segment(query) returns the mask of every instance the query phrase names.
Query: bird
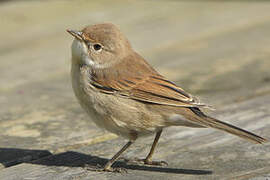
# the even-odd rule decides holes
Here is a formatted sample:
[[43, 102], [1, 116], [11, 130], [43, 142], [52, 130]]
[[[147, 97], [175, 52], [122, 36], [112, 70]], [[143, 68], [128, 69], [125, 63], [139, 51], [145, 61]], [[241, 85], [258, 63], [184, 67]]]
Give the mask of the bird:
[[71, 77], [72, 87], [80, 105], [91, 118], [97, 126], [128, 140], [128, 142], [100, 169], [101, 171], [120, 172], [119, 168], [113, 168], [112, 165], [118, 159], [122, 153], [130, 147], [138, 138], [155, 134], [155, 138], [150, 151], [145, 159], [137, 159], [147, 165], [163, 165], [167, 163], [163, 161], [153, 161], [152, 157], [163, 129], [172, 126], [182, 126], [194, 128], [214, 128], [240, 137], [255, 143], [261, 144], [266, 142], [266, 139], [243, 129], [204, 114], [203, 109], [210, 107], [206, 104], [202, 103], [198, 98], [192, 95], [159, 73], [138, 53], [133, 49], [128, 39], [120, 30], [117, 26], [111, 23], [103, 23], [85, 26], [81, 31], [67, 29], [67, 32], [71, 34], [74, 38], [71, 47]]

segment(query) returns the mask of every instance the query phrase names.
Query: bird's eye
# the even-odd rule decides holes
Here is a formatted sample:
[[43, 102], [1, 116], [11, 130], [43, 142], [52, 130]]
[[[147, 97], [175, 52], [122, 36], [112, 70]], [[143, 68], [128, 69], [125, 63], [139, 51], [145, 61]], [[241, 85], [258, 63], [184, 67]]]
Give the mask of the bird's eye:
[[93, 47], [95, 51], [100, 51], [102, 47], [100, 44], [94, 44]]

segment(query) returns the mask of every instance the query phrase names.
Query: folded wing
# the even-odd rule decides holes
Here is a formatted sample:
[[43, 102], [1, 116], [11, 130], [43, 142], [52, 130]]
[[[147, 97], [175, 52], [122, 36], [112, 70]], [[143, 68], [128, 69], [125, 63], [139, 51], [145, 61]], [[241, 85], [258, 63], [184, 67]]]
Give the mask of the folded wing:
[[91, 84], [104, 93], [112, 94], [113, 93], [129, 98], [140, 101], [157, 104], [173, 106], [186, 107], [205, 107], [205, 104], [200, 103], [198, 99], [192, 96], [176, 85], [162, 76], [158, 73], [145, 61], [138, 54], [135, 58], [138, 60], [135, 64], [129, 59], [123, 61], [112, 69], [106, 69], [94, 70], [91, 75], [92, 80]]

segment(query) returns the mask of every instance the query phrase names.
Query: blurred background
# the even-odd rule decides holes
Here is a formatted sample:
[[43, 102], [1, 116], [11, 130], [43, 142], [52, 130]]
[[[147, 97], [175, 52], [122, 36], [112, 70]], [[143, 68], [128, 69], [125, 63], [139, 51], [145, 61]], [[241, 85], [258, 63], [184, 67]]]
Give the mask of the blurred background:
[[89, 144], [115, 138], [115, 136], [95, 128], [93, 124], [79, 106], [73, 94], [71, 87], [69, 71], [71, 54], [70, 49], [73, 38], [67, 33], [66, 28], [79, 30], [88, 25], [105, 22], [115, 23], [127, 36], [135, 50], [139, 53], [162, 74], [189, 92], [200, 97], [202, 101], [212, 105], [217, 109], [258, 96], [270, 93], [270, 1], [213, 1], [141, 0], [133, 1], [129, 0], [107, 1], [103, 0], [95, 1], [80, 0], [74, 1], [63, 0], [47, 1], [28, 1], [0, 1], [0, 143], [1, 147], [12, 147], [28, 149], [45, 149], [51, 152], [59, 152], [70, 148], [75, 144]]

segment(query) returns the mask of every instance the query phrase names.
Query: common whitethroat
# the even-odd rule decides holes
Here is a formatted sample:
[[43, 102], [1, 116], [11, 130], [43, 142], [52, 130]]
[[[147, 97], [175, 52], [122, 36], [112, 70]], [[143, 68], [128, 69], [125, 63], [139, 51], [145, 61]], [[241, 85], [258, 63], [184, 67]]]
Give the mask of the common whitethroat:
[[207, 108], [208, 106], [202, 103], [196, 98], [160, 74], [147, 63], [144, 58], [133, 50], [128, 40], [115, 25], [108, 23], [87, 26], [82, 31], [67, 30], [71, 35], [75, 37], [72, 46], [72, 64], [71, 73], [73, 90], [81, 106], [98, 126], [129, 140], [126, 145], [110, 159], [102, 169], [105, 171], [118, 171], [111, 166], [127, 148], [139, 137], [155, 133], [156, 135], [150, 151], [146, 158], [141, 160], [144, 164], [153, 165], [164, 165], [165, 161], [152, 161], [152, 156], [163, 129], [170, 126], [184, 126], [198, 128], [203, 128], [212, 127], [232, 134], [256, 143], [265, 143], [267, 140], [257, 135], [211, 117], [202, 112], [199, 108]]

